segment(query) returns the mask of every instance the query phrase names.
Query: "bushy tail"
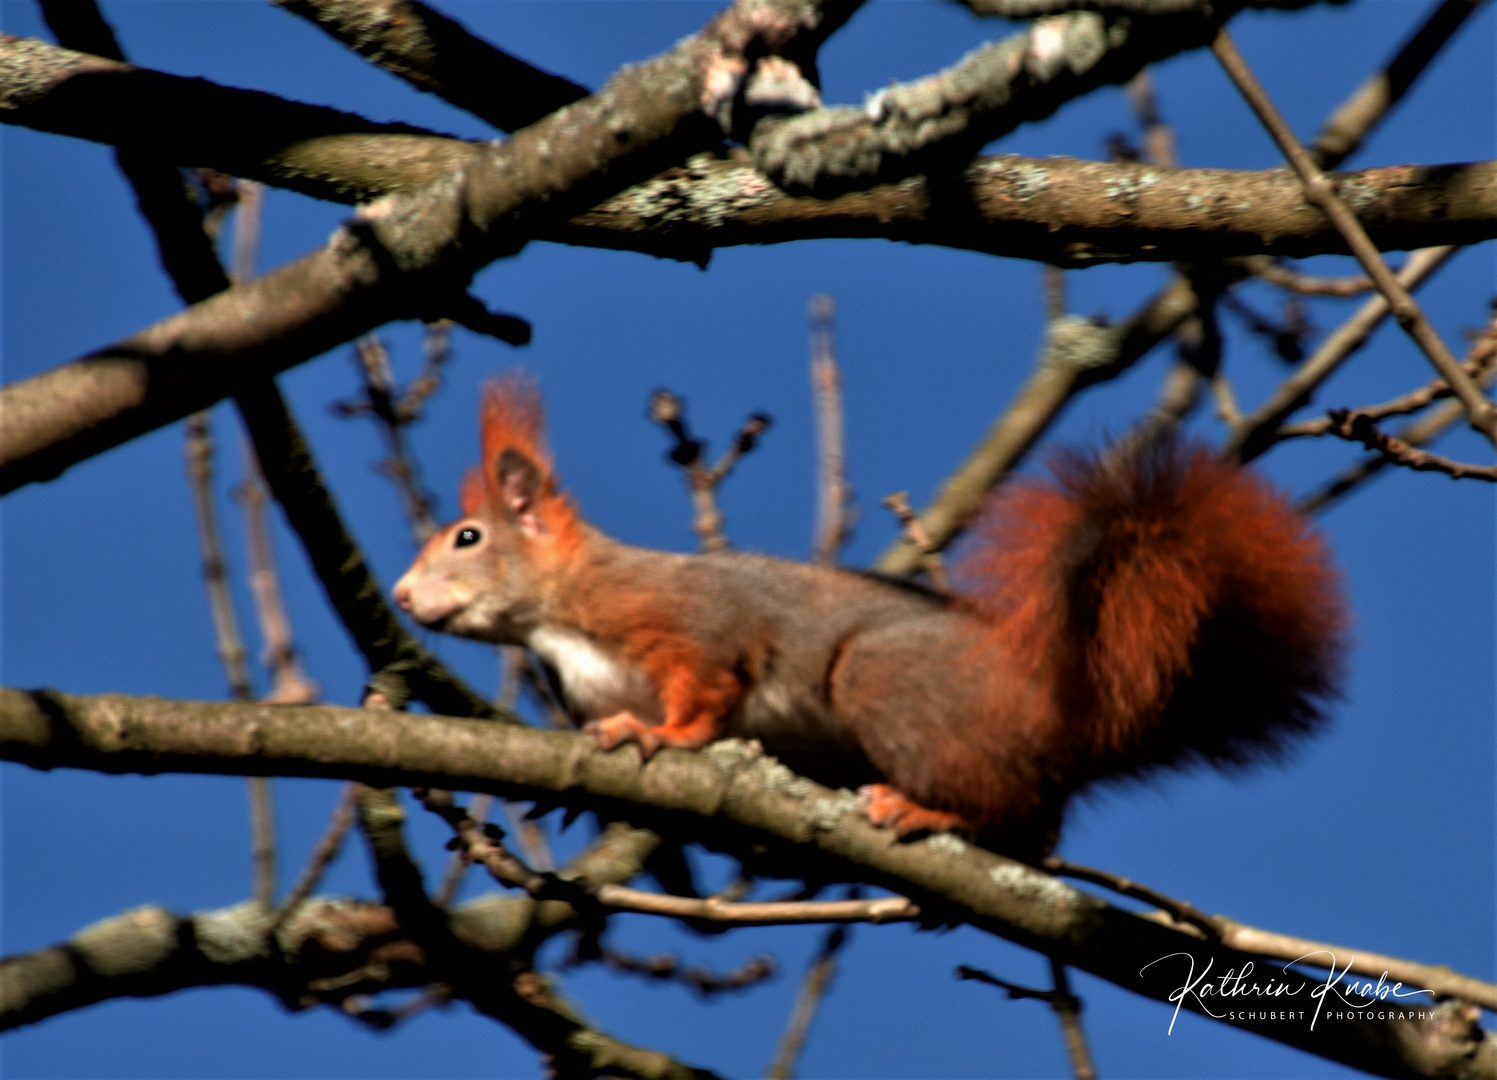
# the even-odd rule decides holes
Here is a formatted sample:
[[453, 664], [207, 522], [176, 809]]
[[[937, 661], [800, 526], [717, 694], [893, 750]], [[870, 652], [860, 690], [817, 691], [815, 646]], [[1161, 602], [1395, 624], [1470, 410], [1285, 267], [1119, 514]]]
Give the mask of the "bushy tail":
[[1072, 784], [1198, 760], [1226, 766], [1276, 754], [1323, 718], [1323, 701], [1337, 694], [1349, 625], [1339, 577], [1323, 540], [1280, 494], [1256, 474], [1217, 460], [1205, 447], [1163, 440], [1134, 453], [1064, 454], [1052, 462], [1053, 481], [1017, 481], [994, 501], [955, 572], [973, 600], [992, 614], [1004, 653], [1023, 664], [1053, 695], [1071, 760], [1058, 766]]

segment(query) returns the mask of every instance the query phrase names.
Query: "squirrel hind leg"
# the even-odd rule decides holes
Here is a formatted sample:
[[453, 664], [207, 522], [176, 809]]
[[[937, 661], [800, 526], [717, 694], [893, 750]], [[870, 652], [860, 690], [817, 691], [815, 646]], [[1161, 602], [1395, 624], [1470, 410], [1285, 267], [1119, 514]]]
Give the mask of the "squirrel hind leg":
[[959, 815], [922, 806], [887, 784], [869, 784], [859, 789], [866, 800], [866, 813], [871, 823], [879, 827], [893, 827], [902, 840], [929, 833], [951, 832], [973, 837], [977, 828]]

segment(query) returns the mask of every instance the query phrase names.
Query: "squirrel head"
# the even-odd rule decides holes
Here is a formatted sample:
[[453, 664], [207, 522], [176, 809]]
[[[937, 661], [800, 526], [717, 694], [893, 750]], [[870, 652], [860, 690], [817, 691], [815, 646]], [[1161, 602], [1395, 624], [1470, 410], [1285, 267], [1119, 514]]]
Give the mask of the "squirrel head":
[[544, 445], [542, 404], [535, 381], [523, 373], [512, 372], [485, 386], [479, 415], [483, 465], [469, 471], [462, 486], [461, 505], [464, 517], [435, 533], [394, 588], [393, 599], [419, 623], [444, 632], [488, 641], [520, 643], [538, 621], [551, 586], [574, 558], [585, 529], [571, 501], [557, 490], [550, 457]]

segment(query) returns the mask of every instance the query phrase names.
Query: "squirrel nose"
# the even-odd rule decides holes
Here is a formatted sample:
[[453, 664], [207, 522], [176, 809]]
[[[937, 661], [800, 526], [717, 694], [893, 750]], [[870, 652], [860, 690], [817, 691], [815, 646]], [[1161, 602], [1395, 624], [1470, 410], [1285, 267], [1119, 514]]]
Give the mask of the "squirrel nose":
[[411, 603], [411, 587], [407, 577], [403, 577], [396, 584], [392, 591], [392, 597], [397, 605], [403, 610], [409, 612]]

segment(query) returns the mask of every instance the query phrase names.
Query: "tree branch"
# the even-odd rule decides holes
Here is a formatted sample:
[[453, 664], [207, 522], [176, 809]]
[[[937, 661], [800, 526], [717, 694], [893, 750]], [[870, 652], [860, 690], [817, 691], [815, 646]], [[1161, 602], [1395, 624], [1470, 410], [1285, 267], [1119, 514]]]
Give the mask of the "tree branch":
[[[664, 749], [643, 766], [635, 749], [606, 753], [586, 736], [510, 725], [332, 707], [288, 707], [0, 690], [0, 757], [41, 768], [82, 767], [110, 773], [171, 771], [316, 776], [482, 791], [502, 797], [559, 801], [664, 827], [675, 837], [730, 851], [769, 841], [782, 859], [803, 858], [802, 871], [861, 880], [906, 894], [933, 919], [968, 922], [1156, 1000], [1169, 1001], [1180, 984], [1184, 961], [1240, 970], [1250, 957], [1112, 907], [1033, 869], [944, 835], [901, 845], [867, 822], [858, 799], [799, 778], [748, 744], [728, 740], [696, 753]], [[1427, 1075], [1461, 1060], [1473, 1075], [1497, 1076], [1497, 1046], [1452, 1004], [1412, 1018], [1362, 1011], [1323, 1014], [1314, 1028], [1263, 1021], [1241, 1014], [1226, 1023], [1380, 1075]], [[1179, 971], [1154, 961], [1180, 957]]]
[[721, 139], [720, 114], [748, 72], [748, 55], [759, 51], [809, 57], [861, 0], [739, 0], [697, 34], [650, 61], [624, 68], [599, 92], [484, 150], [478, 159], [413, 196], [382, 201], [339, 228], [325, 247], [248, 283], [236, 286], [107, 349], [6, 389], [0, 399], [7, 420], [0, 455], [0, 490], [55, 476], [70, 465], [202, 407], [240, 387], [306, 360], [393, 318], [437, 318], [472, 304], [464, 291], [471, 275], [488, 262], [517, 252], [546, 223], [565, 218]]
[[[1123, 261], [1172, 261], [1202, 256], [1267, 254], [1295, 257], [1347, 251], [1343, 240], [1282, 170], [1249, 172], [997, 155], [942, 171], [829, 199], [787, 195], [740, 157], [699, 156], [565, 221], [540, 226], [542, 238], [701, 262], [715, 247], [840, 237], [874, 237], [955, 247], [1074, 266]], [[71, 68], [108, 63], [26, 39], [0, 39], [0, 121], [116, 145], [147, 140], [151, 153], [175, 165], [201, 165], [346, 204], [417, 191], [480, 158], [482, 146], [411, 129], [403, 134], [347, 113], [240, 90], [129, 67], [128, 72], [167, 81], [161, 122], [143, 131], [133, 110], [158, 108], [154, 97], [115, 117], [114, 101], [133, 92], [104, 77], [68, 81]], [[1337, 175], [1342, 189], [1353, 192], [1359, 218], [1381, 250], [1397, 250], [1497, 236], [1497, 164], [1464, 165], [1398, 166]]]
[[1343, 236], [1356, 259], [1386, 298], [1394, 318], [1418, 346], [1465, 407], [1470, 425], [1497, 446], [1497, 408], [1462, 369], [1419, 305], [1386, 264], [1385, 260], [1332, 182], [1312, 160], [1255, 77], [1224, 27], [1213, 41], [1213, 52], [1299, 177], [1308, 200], [1316, 204]]
[[1324, 124], [1308, 150], [1313, 160], [1322, 169], [1334, 168], [1357, 151], [1373, 127], [1404, 98], [1431, 61], [1485, 0], [1442, 0], [1383, 67], [1369, 76]]
[[1073, 315], [1051, 322], [1040, 356], [1031, 375], [1004, 413], [996, 420], [983, 440], [944, 482], [917, 522], [928, 542], [923, 550], [906, 536], [889, 546], [874, 565], [879, 572], [896, 575], [914, 574], [926, 564], [931, 553], [942, 550], [955, 539], [981, 507], [988, 493], [1029, 449], [1069, 401], [1088, 386], [1116, 377], [1171, 333], [1199, 307], [1196, 289], [1186, 277], [1179, 276], [1123, 323], [1103, 328]]
[[[1210, 44], [1217, 29], [1244, 5], [1238, 0], [1221, 3], [1180, 4], [1167, 12], [1121, 16], [1087, 11], [1049, 16], [1023, 31], [973, 51], [954, 66], [911, 83], [896, 84], [870, 95], [863, 105], [820, 109], [791, 118], [765, 121], [754, 131], [751, 143], [756, 164], [773, 181], [788, 190], [828, 195], [925, 172], [932, 163], [962, 164], [982, 146], [1024, 124], [1050, 116], [1065, 103], [1104, 85], [1125, 83], [1152, 62]], [[1298, 0], [1283, 6], [1305, 6]]]
[[278, 6], [319, 26], [333, 38], [421, 91], [431, 93], [507, 132], [518, 130], [589, 94], [590, 90], [568, 79], [546, 72], [496, 47], [466, 29], [462, 24], [416, 0], [273, 0]]

